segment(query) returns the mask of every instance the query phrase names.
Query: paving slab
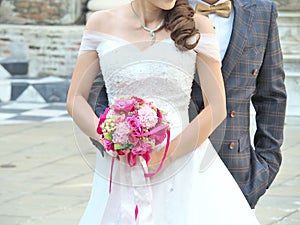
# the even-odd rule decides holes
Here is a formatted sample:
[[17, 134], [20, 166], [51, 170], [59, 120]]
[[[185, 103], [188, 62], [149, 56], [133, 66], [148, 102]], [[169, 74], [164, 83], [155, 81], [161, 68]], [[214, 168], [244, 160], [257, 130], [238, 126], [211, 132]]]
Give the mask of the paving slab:
[[[1, 179], [0, 192], [0, 225], [55, 225], [63, 223], [65, 225], [77, 225], [84, 211], [89, 199], [93, 177], [93, 166], [96, 150], [90, 142], [71, 121], [56, 121], [54, 122], [41, 122], [0, 125], [0, 175]], [[272, 185], [258, 202], [255, 212], [262, 225], [300, 225], [300, 150], [300, 118], [287, 118], [286, 123], [283, 151], [283, 160], [280, 171]]]

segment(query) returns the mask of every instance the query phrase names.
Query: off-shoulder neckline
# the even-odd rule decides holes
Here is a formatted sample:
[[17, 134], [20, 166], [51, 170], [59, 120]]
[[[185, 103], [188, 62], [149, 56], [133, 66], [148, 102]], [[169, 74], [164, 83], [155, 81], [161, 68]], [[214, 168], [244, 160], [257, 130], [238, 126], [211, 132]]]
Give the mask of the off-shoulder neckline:
[[[130, 41], [123, 38], [122, 37], [107, 33], [99, 31], [89, 30], [86, 29], [82, 32], [84, 33], [94, 35], [101, 37], [103, 37], [107, 39], [111, 39], [118, 40], [125, 42], [129, 44], [137, 43], [140, 41], [134, 42]], [[201, 39], [201, 38], [206, 37], [215, 36], [215, 34], [213, 33], [201, 33], [200, 36], [200, 41]], [[170, 36], [156, 41], [156, 43], [158, 43], [162, 41], [171, 40], [172, 40]], [[140, 42], [142, 42], [141, 40]]]
[[[106, 39], [118, 40], [124, 42], [126, 42], [128, 44], [133, 44], [141, 42], [145, 42], [143, 41], [138, 41], [134, 42], [130, 41], [118, 36], [111, 34], [103, 32], [91, 30], [83, 30], [84, 34], [88, 34], [95, 35], [99, 37], [102, 37]], [[170, 36], [156, 41], [155, 44], [166, 41], [171, 40], [172, 40]], [[151, 42], [151, 40], [148, 41]]]

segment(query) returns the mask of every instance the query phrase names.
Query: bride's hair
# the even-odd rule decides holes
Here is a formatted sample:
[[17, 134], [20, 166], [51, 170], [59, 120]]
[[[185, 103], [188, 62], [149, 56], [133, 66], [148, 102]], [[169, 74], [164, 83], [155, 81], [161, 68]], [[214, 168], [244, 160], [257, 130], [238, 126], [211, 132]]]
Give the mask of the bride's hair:
[[169, 12], [168, 10], [165, 19], [165, 25], [166, 29], [171, 31], [171, 37], [174, 41], [177, 47], [181, 49], [193, 49], [197, 44], [200, 38], [199, 30], [195, 26], [195, 22], [193, 16], [194, 16], [194, 12], [193, 8], [189, 5], [188, 0], [177, 0], [175, 6]]

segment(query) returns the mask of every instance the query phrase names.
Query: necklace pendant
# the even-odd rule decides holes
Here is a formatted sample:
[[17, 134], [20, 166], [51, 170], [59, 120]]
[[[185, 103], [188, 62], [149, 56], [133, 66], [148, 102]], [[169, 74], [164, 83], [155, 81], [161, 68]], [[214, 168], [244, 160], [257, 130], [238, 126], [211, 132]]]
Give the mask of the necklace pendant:
[[151, 44], [152, 46], [156, 41], [156, 36], [154, 31], [150, 31], [150, 36], [152, 37]]
[[151, 37], [154, 38], [155, 36], [155, 32], [152, 30], [149, 32]]

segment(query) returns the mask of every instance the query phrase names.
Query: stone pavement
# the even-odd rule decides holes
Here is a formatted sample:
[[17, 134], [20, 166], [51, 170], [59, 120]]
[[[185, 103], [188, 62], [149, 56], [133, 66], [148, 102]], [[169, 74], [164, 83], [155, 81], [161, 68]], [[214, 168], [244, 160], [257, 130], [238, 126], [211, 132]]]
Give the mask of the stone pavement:
[[[89, 197], [93, 175], [93, 171], [87, 164], [78, 150], [82, 140], [76, 143], [74, 138], [87, 140], [82, 136], [74, 135], [72, 121], [59, 121], [55, 122], [39, 122], [4, 124], [0, 125], [0, 175], [1, 179], [0, 192], [0, 225], [76, 225], [83, 213]], [[286, 121], [285, 140], [283, 151], [283, 162], [280, 172], [272, 186], [257, 204], [256, 214], [262, 225], [300, 225], [300, 219], [300, 133], [300, 118], [287, 117]], [[89, 157], [93, 158], [95, 151], [90, 149]]]
[[0, 125], [5, 124], [11, 124], [15, 123], [16, 124], [20, 123], [33, 122], [44, 122], [71, 121], [71, 119], [66, 111], [66, 103], [58, 102], [54, 103], [40, 102], [28, 102], [8, 101], [10, 102], [0, 103]]
[[10, 102], [0, 103], [0, 125], [6, 124], [36, 122], [48, 122], [67, 121], [71, 121], [71, 119], [66, 111], [66, 107], [65, 103], [61, 103], [57, 102], [58, 103], [36, 102], [30, 102], [8, 101]]

